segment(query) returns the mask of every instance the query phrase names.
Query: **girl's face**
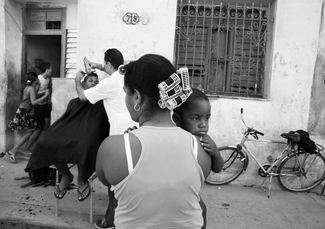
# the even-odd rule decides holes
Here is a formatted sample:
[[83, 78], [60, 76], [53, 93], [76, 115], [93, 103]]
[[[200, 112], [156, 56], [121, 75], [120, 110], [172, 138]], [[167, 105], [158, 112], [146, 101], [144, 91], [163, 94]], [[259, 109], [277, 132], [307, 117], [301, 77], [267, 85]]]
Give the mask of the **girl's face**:
[[209, 128], [209, 119], [211, 115], [211, 107], [209, 101], [201, 100], [194, 100], [188, 102], [185, 109], [184, 108], [181, 115], [180, 113], [180, 127], [195, 135], [200, 137], [204, 135], [208, 132]]
[[92, 76], [87, 76], [83, 83], [85, 89], [87, 89], [93, 87], [98, 84], [98, 77], [94, 76], [90, 75]]

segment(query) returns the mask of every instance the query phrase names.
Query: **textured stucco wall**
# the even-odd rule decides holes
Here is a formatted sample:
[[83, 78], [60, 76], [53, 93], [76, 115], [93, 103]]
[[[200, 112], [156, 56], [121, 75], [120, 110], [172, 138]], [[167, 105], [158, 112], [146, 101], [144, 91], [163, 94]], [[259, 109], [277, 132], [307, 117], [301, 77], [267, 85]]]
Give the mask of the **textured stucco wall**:
[[75, 89], [75, 83], [74, 79], [64, 78], [53, 78], [52, 82], [53, 84], [53, 88], [52, 99], [53, 107], [51, 115], [51, 123], [54, 123], [65, 111], [70, 100], [77, 97], [78, 96]]
[[0, 149], [4, 149], [5, 147], [5, 128], [6, 124], [5, 119], [5, 104], [7, 96], [6, 97], [7, 85], [7, 76], [5, 70], [5, 54], [4, 56], [5, 50], [5, 16], [4, 1], [6, 0], [0, 0]]
[[[97, 0], [95, 5], [92, 1], [80, 0], [78, 3], [78, 60], [79, 67], [83, 67], [82, 62], [83, 57], [86, 56], [91, 60], [101, 62], [103, 61], [104, 52], [109, 48], [115, 47], [122, 52], [126, 62], [137, 59], [143, 55], [149, 53], [157, 53], [163, 55], [172, 61], [173, 54], [176, 16], [176, 10], [177, 0], [160, 0], [156, 1], [146, 0], [137, 1], [119, 0]], [[135, 25], [127, 25], [122, 19], [127, 12], [133, 13], [137, 13], [141, 18], [140, 22]], [[146, 25], [143, 20], [146, 16], [149, 20]]]
[[4, 68], [4, 73], [0, 77], [6, 85], [3, 92], [6, 99], [2, 107], [4, 111], [2, 118], [4, 118], [4, 126], [1, 127], [0, 134], [5, 134], [5, 145], [1, 147], [3, 149], [12, 147], [14, 143], [14, 139], [15, 133], [12, 131], [7, 129], [7, 125], [12, 118], [18, 106], [21, 99], [21, 76], [22, 54], [22, 11], [20, 5], [8, 0], [6, 0], [4, 6], [4, 12], [5, 20], [4, 27], [0, 27], [2, 29], [4, 29], [3, 34], [5, 34], [5, 51], [0, 53], [4, 58], [5, 61], [3, 66]]
[[[244, 119], [247, 125], [253, 127], [265, 133], [263, 139], [278, 140], [282, 140], [280, 136], [281, 133], [299, 129], [307, 129], [308, 125], [311, 90], [317, 53], [318, 42], [322, 4], [323, 0], [298, 0], [294, 1], [286, 0], [276, 1], [273, 43], [273, 52], [271, 69], [270, 92], [269, 99], [231, 99], [223, 98], [215, 99], [211, 98], [212, 108], [212, 115], [210, 123], [210, 133], [219, 145], [232, 145], [236, 144], [241, 140], [241, 136], [245, 127], [240, 118], [240, 108], [244, 108]], [[282, 145], [263, 143], [256, 143], [248, 142], [250, 148], [261, 162], [266, 163], [266, 159], [268, 155], [276, 156], [283, 149]], [[257, 167], [252, 159], [248, 170], [234, 183], [241, 184], [247, 184], [260, 185], [262, 181], [257, 174]]]
[[325, 6], [323, 2], [323, 9], [321, 17], [321, 22], [318, 47], [318, 50], [316, 62], [311, 96], [310, 111], [309, 119], [308, 128], [312, 133], [325, 136], [325, 77], [325, 26], [325, 13], [324, 8]]

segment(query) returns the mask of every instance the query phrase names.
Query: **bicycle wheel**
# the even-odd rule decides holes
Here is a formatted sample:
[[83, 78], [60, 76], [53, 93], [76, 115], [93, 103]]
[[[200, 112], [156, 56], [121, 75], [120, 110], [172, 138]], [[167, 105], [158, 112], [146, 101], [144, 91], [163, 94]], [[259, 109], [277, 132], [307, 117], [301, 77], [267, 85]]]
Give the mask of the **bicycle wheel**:
[[325, 158], [319, 153], [314, 154], [310, 154], [304, 151], [297, 154], [293, 154], [285, 158], [279, 165], [277, 172], [280, 174], [277, 178], [279, 183], [286, 189], [290, 191], [299, 192], [306, 191], [314, 188], [318, 185], [324, 180], [325, 176]]
[[219, 148], [219, 151], [224, 161], [224, 164], [222, 170], [218, 173], [211, 172], [208, 177], [207, 176], [206, 182], [213, 185], [219, 185], [226, 184], [236, 179], [243, 171], [245, 167], [245, 160], [247, 160], [243, 152], [239, 151], [238, 151], [236, 147], [232, 147], [226, 146], [227, 147], [223, 147]]

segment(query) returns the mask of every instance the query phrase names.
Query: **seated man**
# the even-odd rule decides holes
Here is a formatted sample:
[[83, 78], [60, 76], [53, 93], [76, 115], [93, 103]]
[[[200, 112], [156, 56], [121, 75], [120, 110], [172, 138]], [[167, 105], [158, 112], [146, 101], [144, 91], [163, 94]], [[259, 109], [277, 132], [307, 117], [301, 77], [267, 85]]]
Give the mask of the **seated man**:
[[[78, 201], [84, 201], [90, 194], [90, 188], [87, 180], [92, 175], [95, 170], [95, 166], [98, 148], [101, 143], [109, 134], [109, 123], [102, 101], [92, 104], [87, 101], [81, 101], [78, 97], [70, 101], [66, 111], [40, 138], [34, 149], [26, 167], [25, 171], [30, 172], [32, 175], [40, 169], [51, 165], [55, 165], [62, 176], [60, 183], [54, 193], [55, 197], [60, 199], [64, 197], [68, 189], [69, 185], [73, 180], [73, 176], [68, 167], [67, 163], [77, 164], [78, 168]], [[95, 86], [98, 82], [98, 76], [94, 73], [89, 73], [82, 83], [84, 88], [89, 88]]]

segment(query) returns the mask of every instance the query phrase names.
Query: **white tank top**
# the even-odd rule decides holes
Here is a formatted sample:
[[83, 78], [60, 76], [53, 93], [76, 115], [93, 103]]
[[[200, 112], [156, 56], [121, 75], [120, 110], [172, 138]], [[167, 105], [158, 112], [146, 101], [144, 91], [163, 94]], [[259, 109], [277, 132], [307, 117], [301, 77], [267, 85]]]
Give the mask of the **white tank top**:
[[111, 188], [115, 193], [115, 197], [118, 201], [118, 205], [116, 209], [114, 222], [117, 229], [131, 229], [178, 228], [201, 228], [203, 224], [202, 210], [199, 204], [199, 193], [204, 181], [204, 175], [197, 161], [197, 142], [194, 136], [178, 127], [165, 127], [167, 128], [145, 126], [131, 132], [140, 140], [142, 149], [140, 157], [135, 167], [133, 168], [132, 158], [127, 135], [125, 142], [128, 160], [129, 174], [126, 178]]

